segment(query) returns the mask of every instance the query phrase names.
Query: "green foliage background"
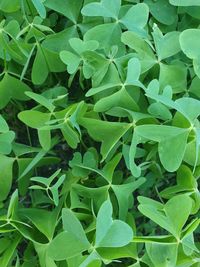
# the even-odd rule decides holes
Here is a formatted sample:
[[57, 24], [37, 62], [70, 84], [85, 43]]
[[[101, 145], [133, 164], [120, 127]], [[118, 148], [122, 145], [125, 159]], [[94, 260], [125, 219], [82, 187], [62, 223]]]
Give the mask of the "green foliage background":
[[105, 266], [200, 267], [199, 218], [200, 197], [198, 187], [200, 170], [200, 0], [103, 0], [99, 1], [87, 0], [0, 0], [0, 210], [0, 267], [96, 267]]

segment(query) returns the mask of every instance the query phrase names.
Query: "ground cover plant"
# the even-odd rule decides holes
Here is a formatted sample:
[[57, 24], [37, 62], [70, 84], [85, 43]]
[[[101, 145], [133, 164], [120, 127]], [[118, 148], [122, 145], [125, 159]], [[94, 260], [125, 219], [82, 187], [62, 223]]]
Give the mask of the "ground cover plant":
[[200, 243], [199, 215], [200, 199], [198, 184], [200, 172], [200, 0], [10, 0], [0, 0], [0, 203], [0, 267], [98, 267], [105, 266], [200, 267]]

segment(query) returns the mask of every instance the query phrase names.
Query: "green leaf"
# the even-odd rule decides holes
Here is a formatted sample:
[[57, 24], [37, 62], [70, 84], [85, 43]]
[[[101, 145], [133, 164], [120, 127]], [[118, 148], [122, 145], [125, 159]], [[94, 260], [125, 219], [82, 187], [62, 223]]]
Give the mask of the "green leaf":
[[170, 4], [177, 6], [199, 6], [200, 4], [200, 0], [169, 0]]
[[135, 159], [137, 148], [138, 143], [139, 145], [140, 138], [135, 131], [132, 137], [131, 144], [128, 155], [128, 163], [129, 169], [130, 169], [133, 176], [138, 177], [141, 175], [141, 169], [139, 165], [138, 167], [135, 163]]
[[112, 217], [112, 207], [111, 202], [107, 199], [102, 205], [97, 216], [96, 235], [95, 245], [98, 247], [122, 247], [126, 245], [131, 241], [133, 237], [133, 233], [132, 230], [129, 225], [128, 225], [122, 221], [118, 220], [113, 220]]
[[[31, 75], [32, 82], [36, 85], [39, 85], [45, 82], [50, 72], [59, 72], [64, 71], [64, 66], [62, 62], [60, 61], [59, 56], [57, 53], [46, 48], [38, 43], [37, 44], [37, 51], [35, 59], [33, 65]], [[43, 66], [42, 68], [40, 67]]]
[[[145, 0], [144, 2], [149, 6], [150, 12], [154, 18], [162, 24], [171, 25], [176, 21], [177, 16], [176, 11], [176, 7], [173, 6], [169, 3], [164, 0], [155, 1], [151, 0]], [[158, 11], [159, 9], [159, 13]]]
[[0, 132], [5, 133], [3, 132], [8, 132], [9, 130], [9, 129], [8, 125], [6, 121], [2, 116], [1, 114], [0, 117]]
[[[38, 85], [44, 83], [47, 78], [49, 71], [49, 69], [46, 60], [44, 56], [44, 52], [43, 54], [42, 49], [39, 44], [37, 47], [37, 52], [33, 65], [31, 78], [34, 84]], [[43, 66], [42, 68], [39, 66]]]
[[67, 65], [67, 70], [69, 74], [72, 74], [76, 72], [78, 68], [81, 61], [81, 59], [76, 55], [68, 51], [64, 51], [60, 52], [60, 57], [63, 62]]
[[57, 211], [55, 210], [50, 212], [45, 210], [33, 208], [28, 208], [30, 209], [20, 209], [20, 214], [25, 217], [29, 219], [39, 230], [39, 231], [47, 236], [49, 240], [52, 239], [56, 225], [57, 215]]
[[185, 165], [181, 165], [177, 172], [177, 178], [176, 176], [177, 181], [177, 185], [172, 186], [167, 188], [160, 192], [160, 195], [165, 198], [170, 198], [176, 194], [176, 193], [180, 193], [185, 191], [190, 192], [196, 188], [197, 187], [197, 183], [195, 178], [194, 177], [190, 168]]
[[145, 89], [144, 85], [139, 81], [139, 78], [141, 74], [141, 65], [140, 60], [136, 59], [138, 58], [133, 58], [128, 61], [128, 63], [127, 76], [125, 82], [125, 87], [130, 85], [139, 87], [143, 89]]
[[178, 249], [178, 244], [174, 244], [152, 243], [146, 243], [146, 247], [148, 255], [155, 267], [156, 266], [161, 267], [176, 266]]
[[43, 150], [40, 150], [36, 155], [25, 168], [21, 174], [20, 175], [19, 179], [20, 179], [29, 173], [35, 166], [36, 164], [37, 166], [38, 162], [40, 162], [47, 152]]
[[76, 1], [71, 2], [71, 0], [45, 0], [44, 3], [45, 6], [56, 11], [56, 12], [60, 13], [68, 18], [73, 22], [76, 23], [78, 19], [80, 12], [80, 10], [82, 6], [83, 1], [82, 0]]
[[151, 67], [157, 63], [157, 59], [156, 59], [151, 47], [147, 42], [135, 33], [130, 31], [128, 31], [123, 33], [121, 39], [123, 43], [136, 51], [140, 60], [142, 68], [142, 72], [149, 70]]
[[90, 255], [84, 260], [83, 261], [80, 265], [80, 267], [100, 267], [102, 265], [102, 261], [100, 256], [96, 251], [92, 251]]
[[[172, 221], [174, 232], [176, 232], [178, 236], [179, 234], [180, 236], [181, 231], [187, 220], [189, 215], [190, 215], [191, 209], [193, 204], [191, 198], [190, 198], [186, 195], [178, 195], [169, 200], [165, 205], [165, 212], [167, 217]], [[180, 205], [182, 211], [180, 215], [178, 217], [177, 215], [180, 210]], [[174, 221], [175, 215], [176, 217], [176, 221]]]
[[94, 107], [94, 111], [99, 112], [104, 112], [114, 107], [120, 107], [135, 111], [138, 111], [139, 109], [138, 105], [137, 104], [134, 100], [129, 94], [125, 88], [123, 88], [117, 92], [112, 94], [109, 96], [102, 98], [98, 101], [97, 102]]
[[2, 201], [6, 199], [11, 189], [12, 184], [13, 172], [13, 164], [15, 160], [15, 159], [7, 157], [3, 155], [0, 155], [0, 201]]
[[21, 100], [24, 101], [28, 99], [28, 98], [25, 94], [26, 91], [30, 91], [31, 89], [24, 83], [16, 78], [15, 78], [8, 74], [5, 74], [3, 78], [0, 82], [0, 109], [4, 108], [8, 103], [10, 100], [11, 99]]
[[77, 256], [81, 253], [89, 248], [88, 244], [82, 242], [82, 241], [78, 236], [66, 231], [59, 233], [51, 242], [48, 248], [48, 256], [57, 261], [65, 260], [69, 258]]
[[156, 103], [152, 103], [148, 108], [148, 112], [152, 115], [163, 120], [170, 120], [172, 119], [172, 115], [167, 107], [162, 104], [158, 102], [154, 102]]
[[8, 210], [7, 213], [7, 218], [10, 219], [14, 219], [16, 215], [16, 210], [17, 212], [19, 198], [18, 195], [18, 191], [17, 189], [12, 193], [11, 198], [9, 204]]
[[151, 125], [143, 125], [135, 128], [135, 132], [140, 136], [154, 141], [159, 142], [158, 149], [160, 159], [165, 169], [172, 172], [178, 169], [183, 159], [186, 148], [187, 140], [189, 134], [189, 130], [188, 129], [184, 129], [171, 126]]
[[64, 209], [63, 208], [62, 213], [63, 229], [68, 232], [73, 234], [86, 246], [90, 247], [90, 244], [86, 236], [82, 226], [80, 222], [70, 209]]
[[53, 111], [55, 107], [52, 103], [53, 102], [49, 100], [43, 96], [32, 92], [25, 92], [26, 95], [31, 98], [37, 102], [41, 105], [45, 107], [51, 112]]
[[1, 133], [0, 136], [0, 153], [5, 154], [10, 154], [10, 153], [12, 150], [12, 143], [15, 137], [15, 133], [13, 131], [9, 131], [5, 133]]
[[180, 45], [182, 50], [187, 56], [188, 57], [192, 59], [198, 58], [200, 56], [200, 52], [199, 51], [198, 46], [200, 42], [200, 30], [198, 29], [188, 29], [184, 31], [180, 34]]
[[[94, 140], [102, 142], [101, 148], [102, 160], [102, 161], [105, 160], [108, 155], [112, 149], [119, 140], [128, 130], [131, 126], [131, 124], [125, 123], [119, 123], [103, 121], [94, 119], [85, 118], [80, 121], [80, 125], [84, 126]], [[104, 129], [104, 131], [101, 130]]]
[[102, 1], [99, 3], [92, 3], [85, 5], [81, 11], [81, 13], [85, 16], [96, 16], [111, 17], [117, 19], [118, 17], [119, 12], [121, 4], [121, 0], [112, 0], [108, 1], [104, 0], [100, 0]]
[[160, 86], [162, 89], [169, 85], [172, 87], [173, 93], [181, 93], [185, 91], [187, 87], [187, 71], [184, 65], [185, 64], [178, 63], [171, 65], [160, 63], [160, 73], [159, 78]]
[[43, 19], [46, 18], [46, 10], [45, 8], [42, 0], [31, 0], [33, 4], [38, 12], [38, 13]]
[[136, 181], [131, 182], [126, 184], [118, 185], [112, 185], [112, 188], [117, 198], [119, 207], [119, 217], [121, 220], [125, 220], [127, 215], [129, 203], [129, 199], [134, 191], [140, 187], [146, 180], [145, 178], [141, 177], [140, 178], [140, 179]]
[[77, 53], [81, 55], [83, 52], [88, 51], [93, 51], [97, 49], [99, 45], [99, 43], [98, 42], [94, 40], [88, 41], [82, 41], [81, 39], [77, 38], [71, 38], [69, 41], [70, 44], [73, 49]]
[[104, 166], [102, 171], [104, 176], [109, 183], [112, 183], [112, 179], [113, 179], [114, 172], [121, 159], [122, 155], [120, 153], [118, 154]]
[[[190, 29], [183, 31], [180, 36], [180, 43], [182, 51], [186, 54], [186, 56], [192, 59], [193, 59], [193, 63], [194, 69], [199, 78], [200, 77], [199, 66], [200, 63], [199, 62], [200, 52], [199, 54], [198, 46], [200, 42], [200, 30], [198, 29]], [[200, 6], [200, 3], [199, 4]]]
[[51, 147], [51, 132], [48, 130], [44, 130], [38, 129], [38, 133], [39, 141], [42, 147], [45, 151], [49, 151]]
[[95, 87], [90, 89], [86, 94], [87, 97], [91, 96], [104, 91], [107, 90], [109, 90], [115, 88], [121, 87], [121, 84], [117, 83], [107, 83], [107, 84], [100, 86], [95, 88]]
[[125, 15], [125, 16], [120, 19], [120, 22], [124, 24], [129, 31], [133, 31], [142, 36], [145, 36], [146, 34], [145, 30], [143, 29], [146, 25], [148, 21], [149, 14], [149, 10], [148, 6], [144, 3], [140, 3], [131, 7]]
[[98, 42], [99, 44], [99, 49], [103, 49], [107, 52], [109, 52], [111, 47], [116, 45], [117, 46], [119, 47], [119, 50], [118, 50], [120, 54], [123, 54], [124, 48], [123, 44], [122, 44], [120, 39], [121, 35], [121, 30], [120, 26], [116, 23], [104, 23], [106, 24], [101, 24], [93, 27], [85, 33], [84, 38], [85, 41], [94, 40]]
[[152, 34], [153, 34], [155, 44], [159, 61], [160, 61], [167, 58], [172, 56], [178, 53], [181, 49], [179, 42], [179, 38], [180, 34], [179, 32], [170, 32], [164, 35], [164, 37], [162, 33], [157, 26], [158, 25], [154, 25], [153, 30], [154, 30]]
[[53, 197], [52, 198], [53, 201], [56, 207], [57, 206], [59, 205], [59, 187], [62, 186], [65, 179], [65, 175], [61, 175], [63, 176], [60, 176], [57, 182], [49, 189], [51, 192]]
[[34, 128], [38, 129], [43, 126], [50, 120], [51, 114], [49, 113], [43, 113], [39, 111], [33, 110], [25, 110], [27, 111], [23, 111], [18, 114], [19, 119], [28, 126], [32, 128]]
[[0, 10], [2, 10], [4, 12], [13, 13], [11, 12], [16, 12], [20, 7], [20, 5], [19, 0], [1, 0], [0, 3]]
[[80, 141], [78, 133], [72, 128], [69, 122], [69, 121], [65, 123], [64, 123], [61, 128], [61, 131], [66, 141], [69, 145], [71, 147], [75, 149]]
[[[187, 220], [191, 212], [192, 207], [193, 203], [192, 199], [188, 196], [183, 194], [181, 195], [175, 196], [173, 197], [164, 205], [158, 202], [145, 197], [138, 197], [140, 204], [138, 208], [140, 211], [142, 213], [149, 218], [168, 231], [174, 235], [178, 240], [180, 239], [181, 231]], [[180, 214], [180, 210], [182, 211]]]
[[13, 257], [15, 253], [15, 251], [21, 240], [21, 237], [18, 233], [12, 241], [10, 245], [6, 250], [3, 255], [4, 256], [0, 258], [0, 263], [2, 267], [6, 267], [10, 265], [9, 264]]

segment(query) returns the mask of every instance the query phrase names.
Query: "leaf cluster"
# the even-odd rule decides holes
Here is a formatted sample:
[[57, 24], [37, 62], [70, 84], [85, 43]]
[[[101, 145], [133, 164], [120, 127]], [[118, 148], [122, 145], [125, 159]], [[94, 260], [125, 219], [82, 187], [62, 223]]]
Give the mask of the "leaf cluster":
[[0, 0], [0, 267], [92, 267], [115, 266], [144, 267], [200, 267], [199, 223], [200, 197], [198, 186], [200, 172], [200, 0], [16, 0]]

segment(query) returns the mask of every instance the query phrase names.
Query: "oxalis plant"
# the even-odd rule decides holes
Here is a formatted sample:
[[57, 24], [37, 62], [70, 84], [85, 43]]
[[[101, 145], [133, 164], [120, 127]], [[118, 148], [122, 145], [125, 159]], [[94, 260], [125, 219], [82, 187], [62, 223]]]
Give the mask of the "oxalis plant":
[[200, 197], [198, 186], [200, 172], [200, 0], [16, 0], [0, 0], [0, 267], [99, 267], [103, 266], [156, 267], [200, 267], [200, 235], [199, 220]]

